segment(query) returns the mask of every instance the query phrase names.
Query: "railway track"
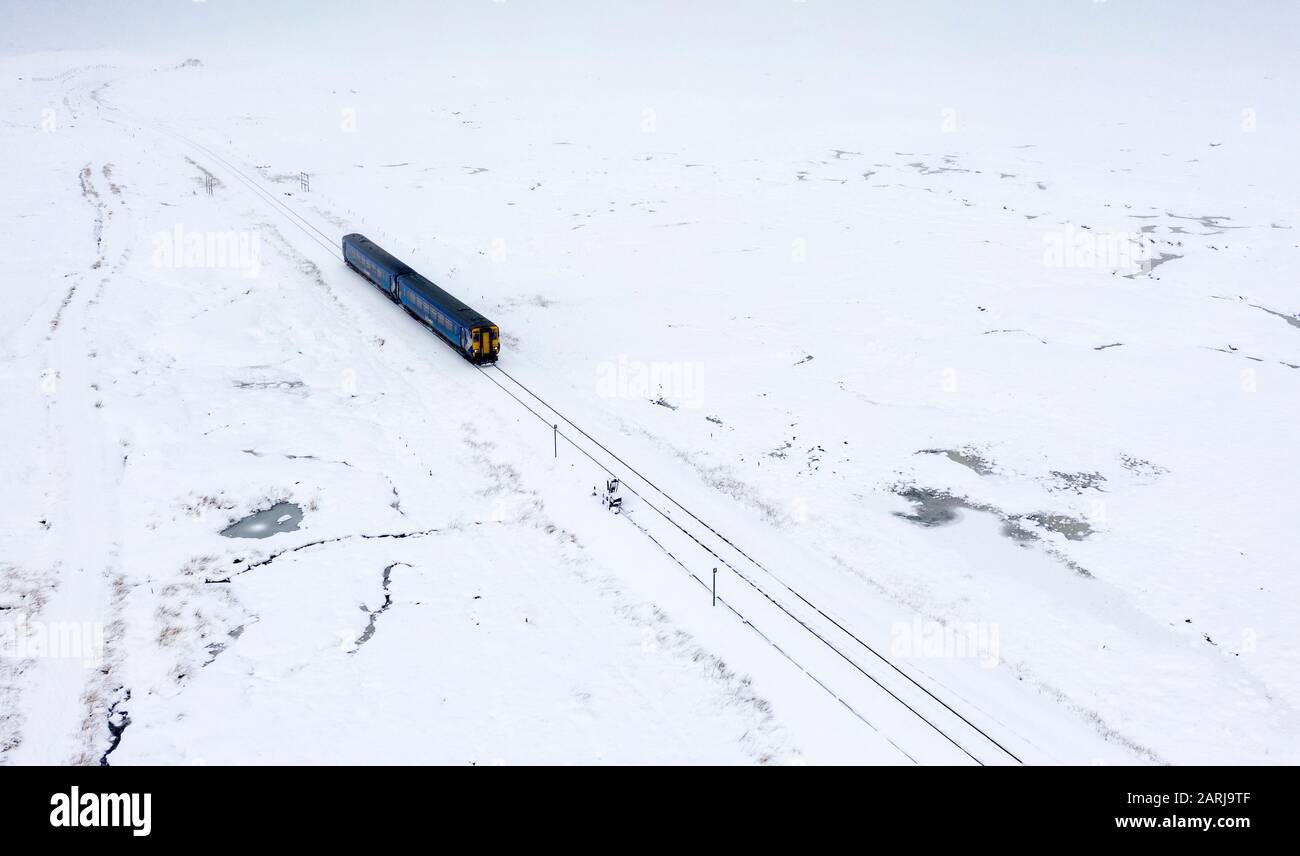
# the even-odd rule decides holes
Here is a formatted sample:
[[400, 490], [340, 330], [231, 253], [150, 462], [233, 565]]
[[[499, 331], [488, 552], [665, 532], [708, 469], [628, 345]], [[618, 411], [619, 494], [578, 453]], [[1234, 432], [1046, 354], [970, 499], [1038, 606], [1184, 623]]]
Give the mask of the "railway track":
[[[653, 542], [707, 592], [713, 583], [700, 575], [712, 567], [730, 579], [717, 603], [776, 650], [788, 662], [913, 763], [1016, 764], [1024, 763], [1005, 737], [994, 737], [991, 726], [958, 709], [960, 702], [951, 701], [888, 657], [714, 525], [656, 484], [650, 477], [550, 403], [543, 394], [499, 365], [474, 367], [488, 381], [545, 424], [604, 473], [617, 478], [638, 501], [637, 513], [626, 515], [627, 521]], [[230, 160], [176, 130], [131, 118], [135, 124], [153, 129], [210, 158], [316, 244], [343, 263], [339, 236], [329, 235]], [[113, 113], [126, 118], [126, 113], [104, 104]]]
[[[978, 723], [810, 599], [728, 536], [665, 490], [643, 472], [580, 426], [527, 384], [497, 364], [478, 370], [543, 423], [554, 426], [557, 436], [622, 485], [646, 512], [630, 522], [664, 549], [701, 587], [712, 589], [695, 568], [715, 567], [742, 585], [726, 585], [728, 594], [718, 600], [859, 718], [888, 737], [878, 723], [898, 721], [896, 716], [880, 713], [882, 705], [900, 707], [925, 726], [928, 736], [917, 749], [891, 742], [913, 761], [1016, 765], [1024, 762], [1005, 740], [993, 736], [989, 727]], [[819, 671], [834, 671], [840, 679], [832, 682], [817, 676], [805, 663], [817, 660], [827, 663]]]

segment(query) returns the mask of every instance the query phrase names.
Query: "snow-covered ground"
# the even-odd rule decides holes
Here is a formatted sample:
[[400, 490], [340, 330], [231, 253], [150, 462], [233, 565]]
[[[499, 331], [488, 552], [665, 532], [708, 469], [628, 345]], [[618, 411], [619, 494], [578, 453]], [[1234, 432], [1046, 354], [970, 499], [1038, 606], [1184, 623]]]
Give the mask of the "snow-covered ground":
[[[817, 2], [629, 7], [511, 2], [395, 5], [357, 20], [345, 4], [147, 4], [99, 21], [58, 5], [24, 7], [0, 49], [5, 253], [0, 339], [0, 475], [0, 763], [112, 763], [1294, 763], [1300, 759], [1300, 590], [1292, 531], [1300, 469], [1300, 230], [1294, 8], [1258, 3], [880, 4]], [[336, 241], [353, 230], [374, 238], [502, 326], [501, 369], [476, 370], [341, 264]], [[229, 524], [283, 502], [303, 513], [267, 539], [222, 537]], [[626, 515], [610, 515], [591, 494], [612, 472], [625, 479]]]

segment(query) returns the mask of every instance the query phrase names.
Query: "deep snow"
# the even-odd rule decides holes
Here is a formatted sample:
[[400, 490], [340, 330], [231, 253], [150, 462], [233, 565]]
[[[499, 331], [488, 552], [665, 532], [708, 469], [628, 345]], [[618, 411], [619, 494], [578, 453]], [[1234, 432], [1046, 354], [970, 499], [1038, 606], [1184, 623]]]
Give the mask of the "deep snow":
[[[102, 661], [34, 655], [0, 658], [0, 760], [16, 762], [157, 763], [298, 762], [875, 762], [1008, 763], [989, 736], [1027, 763], [1295, 763], [1300, 732], [1300, 645], [1293, 538], [1300, 374], [1295, 69], [1260, 10], [1182, 3], [1139, 54], [1127, 4], [1063, 4], [1009, 25], [943, 4], [871, 11], [856, 4], [771, 4], [737, 17], [719, 8], [596, 15], [584, 4], [543, 6], [476, 3], [367, 21], [368, 44], [350, 49], [331, 6], [288, 40], [241, 5], [136, 22], [173, 35], [73, 52], [16, 37], [3, 60], [6, 246], [2, 365], [5, 525], [0, 537], [0, 622], [28, 633], [88, 625], [102, 633]], [[762, 565], [759, 569], [659, 496], [627, 497], [627, 516], [610, 516], [590, 494], [608, 475], [531, 414], [508, 378], [472, 368], [341, 264], [328, 247], [347, 231], [363, 231], [501, 324], [504, 369]], [[229, 524], [283, 501], [304, 509], [299, 526], [256, 541], [220, 537]], [[646, 485], [566, 425], [561, 428], [640, 491]], [[882, 653], [952, 709], [927, 697], [864, 646]], [[424, 37], [392, 53], [375, 47], [416, 28]], [[701, 586], [716, 566], [723, 607]]]

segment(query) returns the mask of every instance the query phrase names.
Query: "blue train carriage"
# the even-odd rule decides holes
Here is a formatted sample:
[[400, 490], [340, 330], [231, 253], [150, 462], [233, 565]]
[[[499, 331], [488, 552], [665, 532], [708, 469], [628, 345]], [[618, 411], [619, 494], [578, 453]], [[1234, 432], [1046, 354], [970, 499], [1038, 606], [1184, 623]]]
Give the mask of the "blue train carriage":
[[500, 335], [498, 326], [363, 236], [355, 233], [344, 236], [342, 242], [345, 261], [349, 267], [370, 281], [443, 338], [469, 360], [477, 364], [495, 362], [500, 350]]
[[395, 300], [397, 287], [396, 280], [402, 276], [415, 273], [414, 270], [362, 235], [354, 233], [343, 237], [342, 245], [345, 262], [353, 270], [366, 278]]

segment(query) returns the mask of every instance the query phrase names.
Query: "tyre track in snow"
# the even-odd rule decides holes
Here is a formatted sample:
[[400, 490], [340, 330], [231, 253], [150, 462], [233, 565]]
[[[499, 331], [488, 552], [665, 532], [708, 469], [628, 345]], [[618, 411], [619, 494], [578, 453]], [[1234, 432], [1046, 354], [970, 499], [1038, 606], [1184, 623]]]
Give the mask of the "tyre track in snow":
[[[6, 758], [16, 764], [93, 763], [104, 754], [102, 746], [121, 735], [112, 733], [113, 710], [107, 698], [113, 689], [111, 654], [120, 625], [115, 618], [118, 599], [116, 495], [123, 465], [115, 447], [108, 442], [101, 411], [98, 353], [92, 337], [94, 297], [74, 285], [58, 309], [46, 338], [49, 456], [53, 489], [49, 498], [51, 527], [42, 551], [49, 555], [56, 585], [39, 617], [43, 629], [80, 640], [75, 651], [35, 658], [18, 702], [23, 740]], [[94, 211], [94, 272], [105, 268], [105, 244], [116, 231], [94, 184], [94, 171], [89, 163], [78, 172], [82, 193]], [[118, 270], [110, 264], [102, 276], [109, 280]], [[103, 638], [103, 650], [95, 652], [95, 638]]]

